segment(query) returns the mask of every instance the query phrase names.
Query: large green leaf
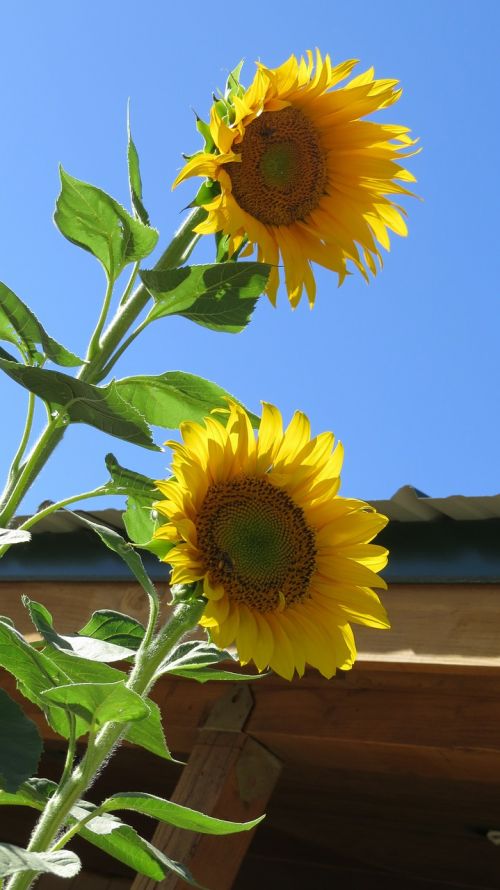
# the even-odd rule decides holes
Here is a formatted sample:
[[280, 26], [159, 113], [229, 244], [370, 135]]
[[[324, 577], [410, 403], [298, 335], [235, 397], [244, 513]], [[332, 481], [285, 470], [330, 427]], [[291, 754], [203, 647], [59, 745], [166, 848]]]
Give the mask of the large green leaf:
[[157, 603], [158, 600], [158, 594], [144, 567], [140, 557], [131, 545], [115, 531], [100, 524], [92, 521], [80, 514], [72, 513], [71, 515], [80, 522], [94, 531], [100, 538], [105, 545], [119, 555], [128, 566], [139, 583], [148, 596]]
[[63, 651], [68, 654], [86, 658], [92, 661], [110, 662], [123, 660], [135, 656], [135, 650], [121, 645], [88, 636], [77, 634], [61, 635], [54, 629], [52, 616], [45, 606], [23, 595], [22, 600], [36, 628], [47, 643]]
[[14, 292], [0, 281], [0, 338], [16, 345], [22, 353], [28, 355], [31, 363], [36, 364], [41, 356], [36, 346], [40, 346], [43, 353], [47, 358], [60, 365], [69, 367], [81, 365], [82, 360], [48, 335], [34, 314]]
[[127, 109], [127, 129], [128, 135], [127, 156], [129, 183], [132, 206], [136, 217], [144, 224], [149, 226], [149, 216], [142, 202], [142, 184], [138, 152], [132, 138], [130, 123], [130, 108]]
[[55, 222], [62, 234], [69, 240], [92, 253], [102, 264], [109, 279], [114, 281], [127, 263], [139, 260], [148, 255], [155, 248], [158, 238], [158, 232], [132, 216], [117, 202], [102, 190], [72, 177], [61, 168], [60, 173], [62, 190], [57, 200], [54, 218]]
[[10, 698], [4, 690], [0, 689], [0, 787], [9, 792], [15, 792], [24, 781], [36, 772], [42, 749], [42, 740], [36, 726], [33, 721], [26, 717], [18, 704]]
[[[131, 827], [123, 822], [112, 820], [109, 814], [105, 817], [98, 817], [79, 830], [79, 835], [117, 860], [122, 862], [140, 874], [144, 875], [156, 881], [160, 881], [167, 877], [169, 872], [173, 872], [193, 887], [202, 887], [195, 880], [187, 868], [180, 863], [170, 859], [163, 853], [143, 838]], [[81, 819], [89, 810], [82, 809]], [[73, 808], [72, 813], [78, 812], [77, 808]], [[92, 825], [95, 830], [90, 829]]]
[[23, 636], [10, 624], [0, 621], [0, 665], [15, 677], [21, 693], [45, 712], [49, 724], [62, 736], [68, 737], [68, 717], [58, 708], [50, 708], [42, 699], [42, 693], [47, 689], [57, 684], [65, 684], [69, 682], [68, 676], [63, 667], [56, 664], [42, 652], [36, 650], [26, 642]]
[[14, 380], [58, 410], [66, 421], [86, 423], [111, 435], [153, 450], [161, 450], [153, 443], [150, 430], [142, 415], [132, 406], [126, 403], [118, 392], [114, 382], [102, 387], [96, 386], [71, 377], [61, 372], [39, 368], [29, 367], [0, 357], [0, 368]]
[[251, 830], [263, 820], [264, 816], [247, 822], [239, 823], [211, 817], [192, 809], [147, 793], [138, 792], [116, 793], [106, 800], [99, 808], [102, 812], [113, 812], [117, 810], [129, 810], [147, 815], [154, 819], [168, 823], [176, 827], [201, 833], [217, 835], [226, 835]]
[[[64, 671], [64, 675], [67, 679], [57, 685], [66, 685], [70, 682], [79, 683], [91, 682], [108, 683], [127, 680], [127, 675], [123, 672], [106, 664], [69, 655], [58, 649], [49, 646], [44, 651], [44, 655], [57, 667]], [[136, 745], [140, 746], [166, 760], [173, 760], [172, 756], [167, 746], [162, 728], [161, 713], [157, 705], [150, 699], [146, 699], [149, 710], [149, 716], [138, 722], [134, 722], [127, 731], [125, 739]], [[67, 721], [66, 715], [57, 708], [53, 708], [54, 712], [61, 714]], [[86, 730], [81, 728], [77, 719], [77, 731], [81, 734]], [[68, 736], [59, 728], [53, 727], [62, 735]], [[45, 688], [55, 684], [49, 683]]]
[[249, 322], [258, 298], [264, 291], [270, 272], [270, 265], [250, 262], [227, 262], [210, 265], [187, 266], [168, 270], [140, 272], [142, 281], [155, 300], [155, 304], [147, 317], [148, 321], [174, 314], [181, 315], [214, 330], [235, 333], [241, 331]]
[[[116, 381], [116, 387], [121, 397], [138, 410], [150, 424], [170, 429], [176, 429], [183, 421], [194, 421], [201, 422], [216, 407], [227, 407], [228, 399], [242, 404], [220, 386], [206, 379], [181, 371], [170, 371], [157, 376], [134, 376]], [[254, 427], [258, 427], [260, 421], [258, 417], [248, 412]]]
[[24, 871], [50, 873], [63, 878], [70, 878], [74, 876], [80, 871], [81, 863], [77, 855], [70, 851], [63, 850], [51, 853], [33, 853], [11, 844], [0, 843], [0, 877], [4, 877]]
[[140, 622], [130, 616], [111, 610], [98, 610], [92, 614], [91, 618], [79, 632], [86, 639], [90, 638], [117, 646], [135, 650], [139, 648], [145, 633], [145, 628]]
[[60, 707], [80, 718], [88, 728], [95, 727], [101, 727], [108, 722], [126, 723], [146, 719], [149, 714], [149, 708], [146, 702], [136, 693], [126, 687], [124, 681], [108, 683], [73, 683], [69, 685], [50, 688], [42, 693], [42, 699]]

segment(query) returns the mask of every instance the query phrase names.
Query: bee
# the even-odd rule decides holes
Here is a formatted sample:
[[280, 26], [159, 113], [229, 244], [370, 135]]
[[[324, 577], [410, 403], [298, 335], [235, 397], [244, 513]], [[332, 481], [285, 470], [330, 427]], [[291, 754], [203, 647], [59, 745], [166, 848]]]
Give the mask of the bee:
[[232, 574], [234, 567], [233, 563], [230, 556], [224, 551], [220, 551], [220, 558], [217, 564], [218, 571], [223, 571], [227, 574]]
[[273, 135], [274, 137], [275, 132], [275, 128], [272, 127], [266, 124], [263, 124], [260, 130], [260, 136], [264, 139], [272, 138]]

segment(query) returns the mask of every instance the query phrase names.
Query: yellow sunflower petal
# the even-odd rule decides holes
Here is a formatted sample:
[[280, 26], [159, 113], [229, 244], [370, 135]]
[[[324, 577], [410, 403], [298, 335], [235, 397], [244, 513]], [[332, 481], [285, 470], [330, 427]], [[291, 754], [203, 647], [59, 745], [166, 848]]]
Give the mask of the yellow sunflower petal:
[[412, 194], [396, 181], [413, 182], [415, 177], [397, 162], [415, 151], [408, 128], [394, 124], [378, 124], [364, 118], [395, 103], [401, 92], [396, 79], [376, 78], [372, 67], [347, 81], [357, 61], [350, 59], [333, 66], [329, 55], [316, 51], [298, 59], [293, 55], [274, 70], [259, 63], [251, 87], [228, 101], [233, 104], [228, 120], [223, 120], [215, 103], [210, 113], [210, 130], [217, 149], [200, 152], [188, 160], [175, 181], [174, 186], [191, 176], [205, 176], [220, 183], [220, 196], [206, 200], [208, 218], [195, 229], [202, 235], [220, 231], [230, 236], [232, 249], [246, 237], [250, 248], [257, 244], [262, 260], [274, 266], [266, 290], [273, 305], [277, 301], [279, 257], [283, 262], [286, 288], [291, 305], [296, 307], [305, 289], [311, 307], [315, 302], [316, 286], [311, 262], [337, 272], [341, 284], [348, 271], [348, 261], [367, 279], [381, 262], [378, 244], [389, 250], [388, 228], [403, 237], [407, 229], [399, 208], [390, 201], [390, 194]]

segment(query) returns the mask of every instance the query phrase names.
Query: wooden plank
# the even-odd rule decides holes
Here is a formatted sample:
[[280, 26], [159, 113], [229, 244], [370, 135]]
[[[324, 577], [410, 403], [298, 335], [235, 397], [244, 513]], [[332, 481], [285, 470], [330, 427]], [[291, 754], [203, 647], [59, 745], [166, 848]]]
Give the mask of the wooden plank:
[[[235, 730], [227, 730], [232, 722], [232, 709], [250, 695], [247, 687], [243, 686], [238, 690], [230, 694], [226, 707], [216, 713], [217, 704], [205, 728], [201, 730], [188, 762], [172, 796], [172, 800], [216, 817], [239, 821], [248, 821], [262, 814], [275, 786], [281, 767], [275, 757], [238, 728], [242, 725], [241, 710], [236, 714]], [[203, 885], [218, 890], [230, 890], [254, 832], [243, 832], [222, 837], [199, 834], [180, 830], [165, 824], [159, 824], [153, 836], [152, 843], [171, 858], [186, 865]], [[167, 890], [180, 890], [186, 886], [184, 881], [172, 874], [160, 883]], [[158, 883], [143, 876], [137, 876], [131, 890], [152, 890]]]
[[[360, 661], [469, 666], [483, 666], [500, 667], [500, 584], [413, 585], [392, 585], [382, 596], [393, 624], [390, 632], [361, 627], [355, 628]], [[9, 615], [23, 633], [32, 633], [33, 629], [20, 600], [22, 592], [41, 602], [54, 614], [56, 627], [64, 632], [74, 632], [84, 625], [92, 611], [102, 608], [115, 609], [132, 615], [142, 621], [146, 620], [147, 606], [142, 590], [135, 583], [115, 583], [0, 582], [0, 614]], [[169, 614], [166, 595], [163, 599], [163, 616]], [[166, 584], [161, 592], [167, 592]]]
[[[78, 583], [56, 582], [0, 582], [0, 613], [12, 618], [18, 630], [25, 634], [32, 634], [34, 629], [26, 610], [21, 601], [21, 595], [26, 594], [32, 599], [43, 603], [54, 617], [54, 623], [58, 631], [65, 633], [75, 632], [85, 625], [93, 611], [105, 608], [122, 612], [132, 616], [143, 622], [147, 621], [148, 609], [147, 597], [138, 583], [109, 582], [97, 584], [93, 582]], [[163, 596], [162, 615], [164, 621], [168, 613], [168, 596]], [[159, 585], [159, 593], [167, 594], [168, 585]]]
[[[397, 665], [356, 667], [341, 679], [327, 681], [310, 671], [301, 681], [290, 683], [277, 677], [268, 677], [252, 685], [255, 707], [249, 719], [248, 732], [285, 762], [298, 766], [312, 756], [327, 767], [333, 755], [345, 769], [357, 769], [368, 763], [368, 769], [375, 772], [410, 770], [425, 776], [444, 776], [489, 782], [500, 773], [500, 673], [490, 668], [464, 668], [460, 673], [456, 667], [422, 671], [418, 668], [399, 670]], [[198, 684], [165, 675], [152, 693], [163, 712], [167, 739], [172, 750], [181, 756], [189, 753], [195, 743], [198, 727], [203, 724], [220, 693], [220, 685], [216, 683]], [[46, 738], [55, 738], [36, 706], [23, 699], [22, 705], [26, 713], [35, 720]], [[5, 674], [4, 686], [9, 693], [21, 701], [12, 678]]]
[[496, 584], [416, 585], [392, 585], [381, 595], [391, 621], [391, 629], [387, 631], [377, 631], [363, 627], [355, 627], [355, 633], [360, 659], [371, 661], [390, 661], [416, 663], [500, 666], [500, 586]]

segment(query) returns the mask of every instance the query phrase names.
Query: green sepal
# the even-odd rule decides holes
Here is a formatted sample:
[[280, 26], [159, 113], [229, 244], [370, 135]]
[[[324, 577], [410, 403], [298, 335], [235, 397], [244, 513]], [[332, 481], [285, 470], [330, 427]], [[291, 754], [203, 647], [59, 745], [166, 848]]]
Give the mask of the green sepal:
[[211, 202], [220, 194], [221, 190], [220, 184], [216, 181], [211, 179], [207, 179], [201, 184], [195, 197], [189, 206], [191, 207], [202, 206]]
[[210, 129], [209, 124], [196, 115], [196, 127], [198, 131], [202, 136], [204, 141], [204, 147], [203, 151], [206, 153], [213, 153], [215, 150], [215, 145]]
[[224, 98], [230, 101], [233, 95], [240, 97], [244, 94], [245, 89], [240, 82], [240, 76], [244, 64], [244, 60], [241, 60], [230, 72], [226, 81]]

